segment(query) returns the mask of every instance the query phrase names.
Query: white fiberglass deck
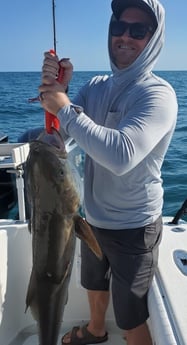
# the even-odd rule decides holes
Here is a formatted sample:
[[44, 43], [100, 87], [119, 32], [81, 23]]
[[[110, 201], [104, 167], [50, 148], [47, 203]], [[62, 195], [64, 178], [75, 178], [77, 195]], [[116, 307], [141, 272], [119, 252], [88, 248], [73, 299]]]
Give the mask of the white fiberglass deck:
[[[156, 334], [161, 336], [165, 331], [165, 339], [169, 339], [169, 344], [187, 345], [187, 300], [186, 296], [187, 288], [187, 223], [180, 221], [178, 225], [170, 224], [171, 218], [165, 217], [164, 220], [164, 225], [163, 238], [160, 247], [159, 263], [156, 275], [156, 284], [153, 291], [157, 296], [159, 291], [159, 297], [150, 305], [153, 312], [151, 313], [153, 322], [155, 328], [156, 322], [160, 326]], [[164, 307], [162, 315], [160, 312], [158, 301], [160, 299]], [[167, 341], [158, 343], [160, 345], [164, 345], [168, 343]], [[154, 321], [154, 314], [158, 317]]]
[[[0, 252], [1, 256], [0, 267], [0, 344], [5, 345], [38, 345], [38, 339], [36, 326], [29, 309], [25, 315], [25, 299], [32, 265], [31, 236], [28, 231], [27, 223], [13, 222], [4, 220], [0, 220]], [[73, 269], [69, 289], [69, 299], [65, 311], [61, 329], [61, 333], [59, 336], [59, 342], [62, 335], [68, 331], [74, 326], [85, 324], [89, 318], [89, 314], [87, 298], [85, 290], [80, 285], [80, 243], [77, 239], [77, 244]], [[177, 342], [174, 335], [172, 325], [170, 322], [170, 316], [167, 312], [164, 302], [156, 281], [155, 281], [151, 290], [149, 301], [151, 317], [150, 324], [151, 330], [153, 331], [155, 344], [162, 345], [181, 345], [186, 344]], [[122, 331], [115, 326], [112, 304], [111, 302], [107, 314], [107, 330], [109, 334], [109, 338], [106, 344], [115, 345], [125, 344]]]
[[[0, 263], [0, 344], [5, 345], [38, 345], [37, 328], [29, 309], [25, 314], [25, 299], [32, 265], [31, 256], [31, 235], [29, 234], [27, 224], [21, 224], [18, 222], [13, 222], [4, 220], [0, 220], [0, 252], [4, 258]], [[61, 329], [60, 341], [61, 336], [75, 326], [85, 324], [89, 318], [89, 313], [86, 292], [80, 285], [79, 281], [80, 267], [80, 243], [78, 239], [75, 258], [69, 289], [69, 299], [65, 311]], [[118, 345], [125, 344], [122, 331], [116, 327], [114, 320], [112, 306], [110, 305], [107, 316], [107, 328], [109, 335], [109, 341], [104, 343]]]
[[[28, 327], [20, 332], [15, 339], [14, 339], [8, 344], [11, 345], [38, 345], [38, 339], [36, 327], [34, 325]], [[108, 339], [109, 340], [103, 344], [110, 345], [125, 345], [126, 343], [123, 338], [121, 330], [118, 329], [112, 321], [108, 321], [107, 324], [107, 329], [109, 333]], [[81, 321], [75, 324], [76, 323], [71, 321], [69, 322], [63, 322], [60, 335], [59, 336], [59, 340], [58, 344], [60, 345], [60, 340], [62, 336], [76, 325], [82, 325], [86, 323], [82, 321]]]

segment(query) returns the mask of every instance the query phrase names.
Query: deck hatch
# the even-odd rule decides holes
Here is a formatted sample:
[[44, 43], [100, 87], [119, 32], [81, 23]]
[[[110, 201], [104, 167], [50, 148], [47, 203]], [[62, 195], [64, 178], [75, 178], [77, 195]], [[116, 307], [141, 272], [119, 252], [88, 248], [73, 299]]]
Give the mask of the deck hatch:
[[187, 251], [181, 250], [175, 250], [173, 254], [174, 260], [176, 265], [179, 269], [184, 275], [187, 275]]

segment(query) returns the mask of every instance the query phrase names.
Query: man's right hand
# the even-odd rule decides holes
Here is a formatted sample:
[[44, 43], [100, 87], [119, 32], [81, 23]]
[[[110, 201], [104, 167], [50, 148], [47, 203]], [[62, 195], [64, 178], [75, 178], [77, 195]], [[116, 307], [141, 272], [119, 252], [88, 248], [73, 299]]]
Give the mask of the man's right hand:
[[63, 77], [61, 81], [60, 82], [64, 90], [66, 91], [68, 87], [68, 85], [72, 77], [73, 70], [73, 66], [71, 63], [69, 58], [64, 58], [59, 61], [59, 60], [58, 56], [50, 52], [45, 52], [44, 54], [44, 58], [42, 70], [42, 84], [44, 84], [45, 78], [52, 78], [56, 80], [58, 78], [59, 66], [63, 69]]

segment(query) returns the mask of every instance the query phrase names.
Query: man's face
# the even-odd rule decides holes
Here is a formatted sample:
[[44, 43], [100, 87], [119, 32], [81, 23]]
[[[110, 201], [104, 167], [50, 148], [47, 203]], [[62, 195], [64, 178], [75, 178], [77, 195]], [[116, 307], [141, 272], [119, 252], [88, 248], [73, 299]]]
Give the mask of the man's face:
[[[111, 43], [111, 49], [112, 59], [115, 65], [120, 69], [126, 68], [133, 63], [143, 50], [149, 41], [152, 36], [152, 32], [147, 32], [143, 39], [135, 39], [130, 36], [129, 28], [120, 36], [112, 36]], [[150, 16], [145, 12], [140, 9], [131, 7], [133, 8], [128, 8], [123, 11], [120, 17], [119, 21], [125, 22], [130, 24], [135, 23], [141, 23], [147, 25], [153, 25]]]

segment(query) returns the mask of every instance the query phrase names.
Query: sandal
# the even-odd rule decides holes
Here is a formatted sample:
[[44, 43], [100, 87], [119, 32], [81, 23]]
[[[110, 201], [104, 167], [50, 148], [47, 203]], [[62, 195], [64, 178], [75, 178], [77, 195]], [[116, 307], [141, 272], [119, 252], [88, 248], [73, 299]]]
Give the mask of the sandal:
[[70, 342], [68, 343], [66, 343], [63, 341], [66, 336], [67, 336], [69, 332], [67, 333], [63, 336], [61, 341], [62, 345], [64, 344], [69, 345], [80, 345], [93, 344], [102, 343], [108, 340], [108, 333], [106, 332], [104, 336], [98, 336], [100, 337], [95, 336], [88, 331], [87, 326], [88, 325], [86, 325], [81, 328], [82, 334], [82, 336], [81, 338], [77, 336], [77, 332], [80, 328], [81, 327], [73, 327], [73, 328], [70, 335]]

